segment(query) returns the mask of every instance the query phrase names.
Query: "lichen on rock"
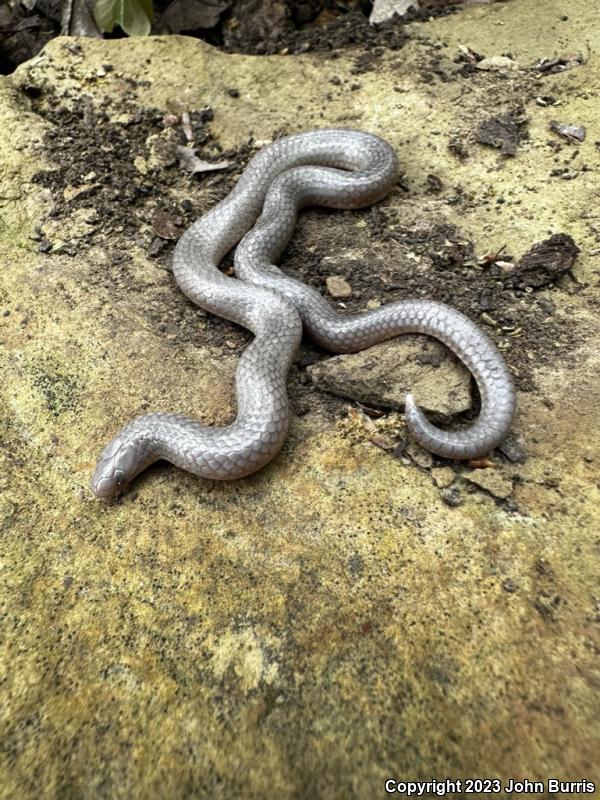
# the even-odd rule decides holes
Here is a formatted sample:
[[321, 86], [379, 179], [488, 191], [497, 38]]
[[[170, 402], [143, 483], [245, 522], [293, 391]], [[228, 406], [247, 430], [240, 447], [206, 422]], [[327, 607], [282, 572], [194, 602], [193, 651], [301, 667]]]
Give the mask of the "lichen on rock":
[[[117, 41], [54, 39], [39, 56], [0, 81], [0, 259], [0, 515], [3, 618], [0, 664], [3, 714], [0, 722], [2, 797], [172, 798], [242, 796], [248, 800], [375, 798], [391, 776], [585, 776], [596, 781], [598, 728], [596, 672], [598, 481], [598, 319], [596, 191], [594, 136], [577, 145], [547, 140], [556, 109], [535, 99], [553, 96], [561, 101], [561, 118], [597, 130], [600, 72], [594, 58], [555, 75], [524, 68], [556, 53], [557, 29], [565, 53], [600, 47], [592, 0], [558, 0], [541, 23], [538, 0], [473, 6], [457, 14], [406, 27], [403, 51], [384, 50], [369, 62], [360, 46], [339, 52], [255, 57], [226, 54], [190, 38], [169, 36]], [[341, 275], [353, 286], [348, 311], [413, 295], [451, 302], [480, 322], [484, 312], [496, 322], [485, 329], [502, 348], [520, 389], [515, 431], [524, 450], [492, 453], [487, 471], [433, 459], [418, 466], [382, 416], [375, 432], [394, 444], [339, 433], [349, 402], [319, 389], [308, 376], [327, 369], [327, 355], [305, 341], [290, 374], [291, 431], [283, 451], [266, 469], [241, 481], [210, 484], [162, 463], [144, 473], [121, 500], [106, 504], [93, 500], [87, 486], [97, 457], [110, 435], [137, 414], [160, 409], [192, 414], [207, 424], [224, 425], [235, 415], [234, 371], [248, 334], [193, 307], [173, 282], [168, 263], [177, 232], [227, 194], [255, 149], [283, 133], [333, 124], [368, 129], [389, 139], [403, 166], [402, 183], [372, 211], [305, 210], [281, 266], [324, 292], [327, 274]], [[509, 286], [479, 254], [501, 250], [508, 264], [554, 233], [570, 234], [582, 253], [554, 286]], [[168, 157], [141, 171], [155, 137], [185, 111], [201, 158], [232, 161], [231, 169], [191, 176]], [[511, 159], [475, 141], [481, 120], [512, 107], [516, 95], [527, 106], [529, 135]], [[459, 43], [489, 57], [509, 51], [520, 69], [484, 72], [456, 60]], [[477, 413], [467, 378], [452, 367], [462, 391], [459, 407]], [[447, 391], [445, 360], [418, 365]], [[490, 497], [491, 475], [512, 489], [509, 498]], [[555, 169], [578, 173], [567, 181]], [[449, 145], [462, 142], [464, 159]]]

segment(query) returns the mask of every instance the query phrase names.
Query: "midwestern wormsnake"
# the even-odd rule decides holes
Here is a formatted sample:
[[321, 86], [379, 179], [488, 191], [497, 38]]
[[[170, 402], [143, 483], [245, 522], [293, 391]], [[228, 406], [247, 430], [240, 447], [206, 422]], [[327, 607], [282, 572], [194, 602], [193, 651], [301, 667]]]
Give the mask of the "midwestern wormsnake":
[[[150, 464], [163, 458], [195, 474], [210, 479], [237, 479], [259, 470], [279, 452], [289, 427], [286, 377], [304, 329], [322, 348], [338, 353], [359, 351], [376, 343], [407, 332], [419, 332], [439, 339], [461, 359], [475, 377], [481, 398], [481, 414], [467, 430], [441, 431], [427, 420], [409, 393], [406, 398], [406, 424], [413, 437], [426, 449], [451, 459], [473, 459], [486, 454], [503, 440], [509, 430], [516, 405], [512, 378], [503, 358], [491, 340], [466, 316], [445, 304], [423, 300], [404, 300], [359, 313], [340, 313], [329, 305], [314, 289], [283, 273], [274, 265], [292, 236], [299, 208], [312, 204], [344, 209], [364, 207], [381, 200], [398, 180], [398, 163], [394, 152], [386, 142], [373, 134], [345, 129], [323, 129], [282, 137], [254, 155], [231, 193], [184, 232], [175, 249], [172, 271], [180, 288], [190, 299], [208, 311], [251, 329], [255, 338], [242, 355], [236, 374], [237, 418], [227, 427], [209, 427], [181, 414], [158, 412], [139, 416], [121, 430], [103, 451], [93, 476], [92, 490], [99, 498], [117, 493]], [[236, 278], [225, 276], [217, 267], [225, 254], [239, 241], [235, 255]]]

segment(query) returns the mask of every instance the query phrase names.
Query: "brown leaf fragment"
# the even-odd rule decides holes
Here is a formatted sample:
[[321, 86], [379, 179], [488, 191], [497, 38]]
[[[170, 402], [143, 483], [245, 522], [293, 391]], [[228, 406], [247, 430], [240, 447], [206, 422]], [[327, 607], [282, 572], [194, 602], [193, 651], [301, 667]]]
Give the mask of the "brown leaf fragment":
[[375, 436], [376, 428], [372, 421], [364, 412], [361, 405], [360, 407], [350, 407], [348, 410], [348, 417], [351, 421], [364, 427]]
[[558, 278], [572, 269], [575, 260], [580, 250], [571, 236], [563, 233], [558, 233], [541, 242], [535, 244], [520, 260], [511, 273], [507, 273], [503, 278], [506, 284], [513, 288], [524, 289], [528, 287], [535, 289], [554, 284]]
[[505, 244], [498, 249], [493, 251], [489, 251], [485, 253], [479, 258], [478, 263], [481, 265], [493, 264], [497, 261], [501, 253], [505, 250], [507, 245]]
[[369, 441], [384, 450], [389, 451], [395, 449], [395, 443], [390, 440], [389, 438], [377, 433], [369, 436]]
[[380, 418], [385, 415], [386, 412], [384, 410], [371, 407], [367, 406], [363, 404], [359, 403], [358, 405], [361, 411], [365, 414], [372, 419], [376, 419]]
[[165, 211], [157, 211], [151, 221], [152, 227], [157, 236], [163, 239], [174, 240], [178, 239], [182, 232], [182, 227], [183, 221], [181, 217], [169, 213]]
[[479, 458], [477, 459], [472, 459], [468, 461], [468, 466], [474, 469], [486, 469], [496, 467], [493, 461], [487, 458]]

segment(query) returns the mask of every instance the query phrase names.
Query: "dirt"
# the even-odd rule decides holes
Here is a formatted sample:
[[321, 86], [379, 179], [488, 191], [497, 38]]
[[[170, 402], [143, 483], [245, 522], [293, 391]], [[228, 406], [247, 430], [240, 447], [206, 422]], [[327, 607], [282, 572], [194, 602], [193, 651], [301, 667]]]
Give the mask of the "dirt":
[[225, 49], [232, 52], [241, 52], [297, 54], [309, 51], [333, 54], [339, 50], [356, 47], [366, 50], [363, 56], [370, 55], [373, 61], [379, 60], [385, 49], [400, 50], [408, 37], [402, 24], [392, 21], [375, 26], [370, 25], [366, 16], [358, 11], [352, 11], [346, 14], [334, 17], [324, 24], [304, 29], [291, 28], [286, 31], [276, 31], [267, 42], [259, 40], [254, 45], [250, 27], [255, 22], [248, 20], [248, 25], [242, 28], [245, 37], [227, 37]]
[[[375, 48], [400, 49], [407, 38], [403, 26], [408, 22], [453, 13], [460, 5], [459, 0], [423, 0], [418, 11], [411, 9], [401, 18], [371, 26], [367, 21], [373, 5], [367, 0], [307, 0], [299, 3], [286, 0], [237, 0], [223, 16], [222, 20], [208, 35], [214, 43], [222, 45], [227, 51], [254, 54], [317, 52], [331, 52], [357, 46], [371, 51]], [[199, 31], [198, 35], [207, 36]]]
[[[109, 262], [86, 276], [89, 283], [107, 288], [114, 294], [140, 293], [145, 288], [131, 265], [131, 254], [123, 244], [124, 240], [140, 248], [164, 270], [168, 289], [162, 293], [160, 303], [149, 305], [147, 311], [150, 323], [159, 334], [200, 347], [209, 343], [226, 353], [241, 354], [251, 338], [250, 332], [212, 315], [208, 328], [198, 328], [198, 320], [207, 315], [180, 292], [170, 276], [172, 255], [176, 241], [185, 229], [212, 206], [215, 200], [228, 194], [256, 149], [251, 137], [235, 151], [223, 150], [210, 131], [210, 108], [190, 113], [194, 144], [203, 159], [232, 162], [228, 169], [191, 177], [176, 164], [140, 173], [136, 167], [136, 158], [148, 156], [148, 141], [171, 130], [172, 117], [160, 109], [119, 106], [123, 123], [111, 122], [112, 103], [94, 109], [85, 101], [79, 110], [64, 108], [61, 100], [46, 90], [42, 101], [36, 87], [27, 86], [27, 93], [33, 97], [33, 108], [53, 125], [44, 138], [46, 155], [58, 167], [34, 175], [34, 181], [53, 192], [53, 207], [46, 221], [37, 228], [35, 238], [39, 254], [58, 253], [82, 260], [91, 248], [101, 248], [109, 254]], [[309, 343], [304, 342], [290, 373], [292, 411], [299, 416], [318, 405], [328, 415], [338, 417], [346, 403], [340, 399], [324, 393], [318, 401], [306, 371], [307, 366], [327, 356]], [[222, 270], [232, 273], [233, 259], [230, 253], [222, 262]], [[177, 126], [176, 133], [178, 144], [188, 145], [182, 126]], [[85, 218], [85, 233], [73, 224], [73, 218]], [[207, 201], [198, 200], [199, 186]], [[60, 230], [60, 239], [53, 234]]]
[[[362, 211], [343, 212], [308, 211], [300, 222], [282, 263], [283, 269], [326, 294], [326, 279], [334, 262], [336, 272], [347, 280], [352, 288], [352, 296], [343, 302], [348, 311], [361, 311], [370, 299], [386, 303], [411, 297], [426, 298], [448, 303], [479, 322], [482, 327], [500, 347], [516, 372], [516, 380], [521, 392], [534, 390], [533, 368], [542, 363], [550, 363], [558, 357], [557, 352], [565, 359], [576, 343], [578, 334], [571, 323], [557, 319], [550, 293], [539, 292], [523, 283], [516, 276], [530, 274], [530, 257], [514, 265], [511, 254], [501, 253], [493, 260], [478, 259], [472, 242], [453, 226], [441, 223], [405, 226], [384, 202], [378, 206]], [[357, 215], [365, 219], [367, 226], [361, 233], [362, 242], [369, 255], [366, 260], [339, 256], [353, 239]], [[509, 284], [498, 262], [514, 269], [514, 286]], [[545, 286], [558, 279], [553, 263], [549, 262]], [[567, 276], [565, 286], [554, 291], [583, 291]], [[328, 236], [324, 238], [313, 236], [323, 224], [327, 224]]]
[[[188, 176], [177, 164], [149, 169], [144, 175], [138, 170], [136, 159], [149, 156], [148, 140], [171, 131], [169, 116], [159, 109], [120, 106], [122, 122], [118, 123], [109, 119], [110, 102], [95, 110], [85, 103], [77, 110], [65, 108], [58, 99], [44, 92], [43, 107], [34, 100], [33, 107], [53, 125], [45, 137], [46, 154], [58, 167], [36, 174], [34, 180], [51, 191], [54, 202], [48, 220], [36, 230], [39, 253], [60, 253], [81, 259], [91, 247], [102, 247], [110, 254], [108, 270], [105, 266], [92, 279], [114, 291], [139, 292], [142, 288], [130, 266], [131, 255], [123, 245], [124, 240], [156, 260], [167, 273], [174, 245], [181, 232], [209, 208], [198, 202], [195, 184], [201, 182], [207, 191], [225, 195], [230, 190], [253, 149], [250, 141], [235, 152], [223, 152], [213, 140], [207, 127], [210, 109], [190, 113], [195, 142], [206, 160], [226, 159], [241, 166], [204, 174], [201, 178]], [[178, 302], [156, 311], [154, 321], [160, 330], [182, 330], [182, 334], [199, 343], [199, 333], [192, 322], [205, 313], [180, 296]], [[234, 339], [237, 331], [215, 319], [217, 334]], [[82, 216], [86, 224], [84, 233], [71, 223]], [[183, 130], [179, 126], [175, 135], [181, 145], [187, 144]], [[60, 238], [56, 239], [54, 222], [69, 221], [60, 227]], [[64, 238], [66, 232], [72, 232], [72, 239]]]
[[[252, 54], [267, 54], [278, 53], [295, 54], [309, 51], [334, 53], [338, 50], [358, 46], [369, 52], [369, 63], [382, 57], [383, 49], [400, 49], [407, 38], [403, 26], [408, 22], [452, 13], [460, 7], [460, 0], [421, 0], [419, 12], [411, 8], [402, 18], [376, 25], [369, 25], [368, 18], [372, 6], [368, 0], [306, 0], [300, 3], [289, 0], [231, 0], [200, 5], [190, 0], [154, 0], [154, 21], [152, 32], [156, 34], [181, 33], [202, 39], [229, 52]], [[9, 74], [19, 64], [33, 57], [51, 39], [61, 32], [61, 5], [59, 0], [38, 0], [31, 7], [18, 3], [0, 8], [0, 73]], [[124, 36], [119, 26], [108, 38]]]
[[58, 35], [60, 28], [60, 0], [39, 0], [28, 9], [24, 3], [6, 3], [0, 4], [0, 74], [7, 74], [12, 72], [18, 64], [22, 63], [37, 54], [48, 41]]

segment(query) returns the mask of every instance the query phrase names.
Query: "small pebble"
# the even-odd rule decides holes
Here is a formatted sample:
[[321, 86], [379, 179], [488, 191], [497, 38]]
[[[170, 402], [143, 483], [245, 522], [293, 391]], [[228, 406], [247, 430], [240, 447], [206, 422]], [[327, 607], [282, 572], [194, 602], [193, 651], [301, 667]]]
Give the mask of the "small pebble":
[[454, 470], [450, 467], [443, 467], [439, 468], [435, 468], [431, 469], [431, 476], [435, 484], [440, 488], [444, 489], [449, 487], [453, 482], [455, 478]]
[[501, 499], [507, 499], [512, 493], [513, 489], [513, 485], [512, 481], [493, 470], [477, 470], [471, 473], [466, 473], [462, 476], [465, 481], [482, 489], [494, 497]]
[[510, 433], [498, 448], [498, 450], [502, 456], [512, 463], [522, 464], [525, 460], [525, 454], [523, 448], [515, 435]]
[[491, 57], [485, 58], [475, 64], [476, 68], [484, 71], [507, 70], [514, 70], [518, 69], [518, 64], [512, 59], [506, 56], [493, 56]]
[[433, 464], [433, 458], [431, 453], [423, 448], [413, 440], [410, 440], [407, 446], [406, 452], [417, 465], [425, 469], [430, 469]]
[[518, 587], [516, 583], [512, 579], [508, 578], [502, 583], [502, 588], [509, 593], [513, 593], [517, 591]]
[[493, 319], [490, 315], [485, 312], [483, 312], [480, 316], [481, 320], [492, 327], [496, 327], [497, 325], [497, 321]]
[[327, 290], [331, 297], [338, 299], [345, 299], [351, 297], [352, 293], [352, 288], [345, 278], [337, 275], [327, 277], [326, 282]]
[[555, 310], [555, 305], [551, 300], [544, 298], [539, 298], [537, 302], [539, 306], [545, 314], [549, 315], [554, 314]]
[[443, 489], [439, 492], [442, 499], [445, 504], [451, 507], [456, 507], [462, 504], [462, 498], [460, 490], [458, 486], [455, 485], [448, 488]]

